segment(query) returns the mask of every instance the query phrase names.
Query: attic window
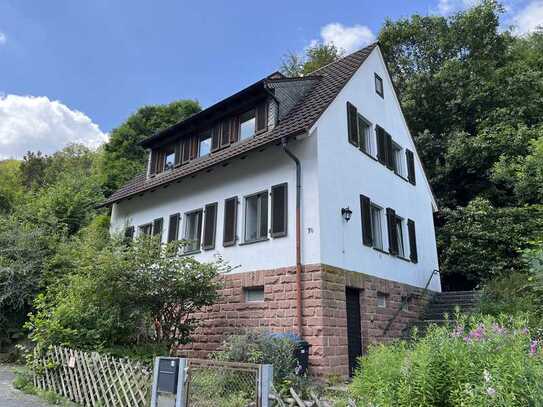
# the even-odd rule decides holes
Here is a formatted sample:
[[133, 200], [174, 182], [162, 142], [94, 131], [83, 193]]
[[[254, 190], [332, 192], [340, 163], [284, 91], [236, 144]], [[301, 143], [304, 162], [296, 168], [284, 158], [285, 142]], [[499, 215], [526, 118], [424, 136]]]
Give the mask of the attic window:
[[254, 136], [256, 129], [256, 114], [254, 109], [245, 113], [240, 116], [239, 139], [243, 140]]
[[381, 77], [375, 73], [375, 89], [377, 94], [383, 98], [384, 98], [383, 81]]
[[175, 153], [173, 149], [165, 151], [164, 156], [164, 171], [172, 170], [174, 168], [175, 164]]
[[211, 152], [211, 145], [212, 139], [210, 130], [199, 137], [199, 154], [197, 154], [201, 157], [207, 155]]

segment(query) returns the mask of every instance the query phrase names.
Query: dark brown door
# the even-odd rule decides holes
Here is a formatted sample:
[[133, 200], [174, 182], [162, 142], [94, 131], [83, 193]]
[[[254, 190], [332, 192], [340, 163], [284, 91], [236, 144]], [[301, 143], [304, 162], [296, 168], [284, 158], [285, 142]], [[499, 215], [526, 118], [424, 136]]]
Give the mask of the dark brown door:
[[349, 375], [352, 376], [356, 368], [357, 360], [362, 354], [361, 316], [360, 313], [360, 290], [354, 288], [346, 287], [346, 303], [347, 325], [348, 351], [349, 371]]

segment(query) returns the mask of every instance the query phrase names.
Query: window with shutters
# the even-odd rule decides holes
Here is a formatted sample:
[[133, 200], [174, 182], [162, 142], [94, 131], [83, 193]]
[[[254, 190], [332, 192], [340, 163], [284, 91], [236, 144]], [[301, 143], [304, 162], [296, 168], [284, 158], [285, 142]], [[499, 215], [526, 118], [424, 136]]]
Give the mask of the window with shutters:
[[204, 218], [204, 230], [202, 246], [203, 250], [209, 250], [215, 248], [216, 231], [217, 209], [217, 203], [205, 205]]
[[147, 223], [149, 224], [140, 225], [138, 229], [138, 232], [139, 236], [146, 235], [151, 235], [152, 231], [152, 223]]
[[239, 122], [239, 140], [244, 140], [254, 136], [256, 131], [256, 111], [257, 110], [253, 109], [240, 115]]
[[271, 236], [275, 238], [287, 236], [288, 222], [288, 218], [287, 214], [288, 210], [288, 188], [287, 183], [276, 185], [271, 187]]
[[378, 206], [374, 204], [371, 204], [371, 215], [372, 235], [372, 239], [373, 247], [380, 250], [383, 250], [383, 246], [382, 223], [382, 216], [383, 210]]
[[377, 157], [379, 162], [385, 165], [386, 165], [387, 159], [387, 144], [386, 133], [383, 128], [377, 125], [376, 125], [375, 129], [376, 133], [377, 149]]
[[223, 245], [225, 247], [235, 245], [237, 238], [237, 217], [238, 197], [233, 197], [225, 200], [224, 215]]
[[245, 225], [244, 242], [246, 243], [260, 241], [267, 239], [268, 235], [268, 191], [264, 191], [245, 198]]
[[163, 218], [158, 218], [159, 219], [155, 219], [153, 222], [152, 232], [153, 236], [159, 236], [159, 240], [161, 240], [162, 236], [163, 228]]
[[132, 241], [134, 237], [134, 226], [130, 226], [125, 229], [124, 238], [125, 239], [123, 239], [125, 243], [128, 243]]
[[392, 142], [393, 168], [394, 171], [397, 175], [404, 176], [404, 171], [403, 154], [401, 146], [394, 142]]
[[362, 115], [358, 114], [358, 136], [360, 149], [369, 155], [373, 155], [373, 147], [372, 138], [371, 125], [369, 121], [365, 119]]
[[184, 239], [186, 243], [184, 250], [185, 253], [189, 253], [196, 252], [200, 250], [201, 239], [202, 223], [202, 211], [203, 210], [199, 209], [194, 211], [186, 213], [185, 216], [185, 222]]
[[384, 94], [383, 81], [381, 77], [376, 73], [374, 74], [375, 78], [375, 90], [377, 94], [383, 98], [384, 98]]
[[178, 239], [178, 235], [180, 219], [180, 215], [181, 214], [178, 213], [170, 215], [169, 221], [168, 238], [168, 242], [170, 242], [174, 241]]

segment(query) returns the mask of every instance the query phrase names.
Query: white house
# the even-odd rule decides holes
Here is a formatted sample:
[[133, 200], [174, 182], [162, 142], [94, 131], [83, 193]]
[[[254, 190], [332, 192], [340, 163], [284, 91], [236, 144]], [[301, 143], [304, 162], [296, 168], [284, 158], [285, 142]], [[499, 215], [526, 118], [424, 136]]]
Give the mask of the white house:
[[301, 78], [287, 78], [277, 72], [191, 117], [145, 140], [142, 145], [150, 150], [148, 170], [114, 193], [104, 204], [112, 208], [111, 231], [131, 237], [146, 233], [161, 234], [163, 243], [175, 239], [187, 239], [186, 253], [202, 261], [212, 261], [219, 255], [237, 269], [225, 277], [220, 303], [199, 314], [201, 326], [193, 344], [179, 351], [202, 355], [217, 347], [224, 335], [247, 328], [261, 327], [280, 332], [295, 331], [311, 344], [310, 363], [315, 374], [334, 373], [347, 374], [368, 342], [382, 341], [399, 335], [409, 321], [417, 319], [424, 302], [420, 294], [425, 287], [440, 292], [440, 276], [433, 273], [438, 267], [433, 217], [437, 207], [378, 45], [374, 44]]

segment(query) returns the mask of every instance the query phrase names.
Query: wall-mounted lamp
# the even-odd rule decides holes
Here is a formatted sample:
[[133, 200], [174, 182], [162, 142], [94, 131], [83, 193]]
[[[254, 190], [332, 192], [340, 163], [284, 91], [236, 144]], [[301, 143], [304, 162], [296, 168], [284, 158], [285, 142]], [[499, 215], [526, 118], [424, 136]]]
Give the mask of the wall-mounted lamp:
[[344, 207], [346, 208], [342, 208], [341, 211], [342, 216], [347, 223], [351, 218], [352, 212], [349, 207]]

